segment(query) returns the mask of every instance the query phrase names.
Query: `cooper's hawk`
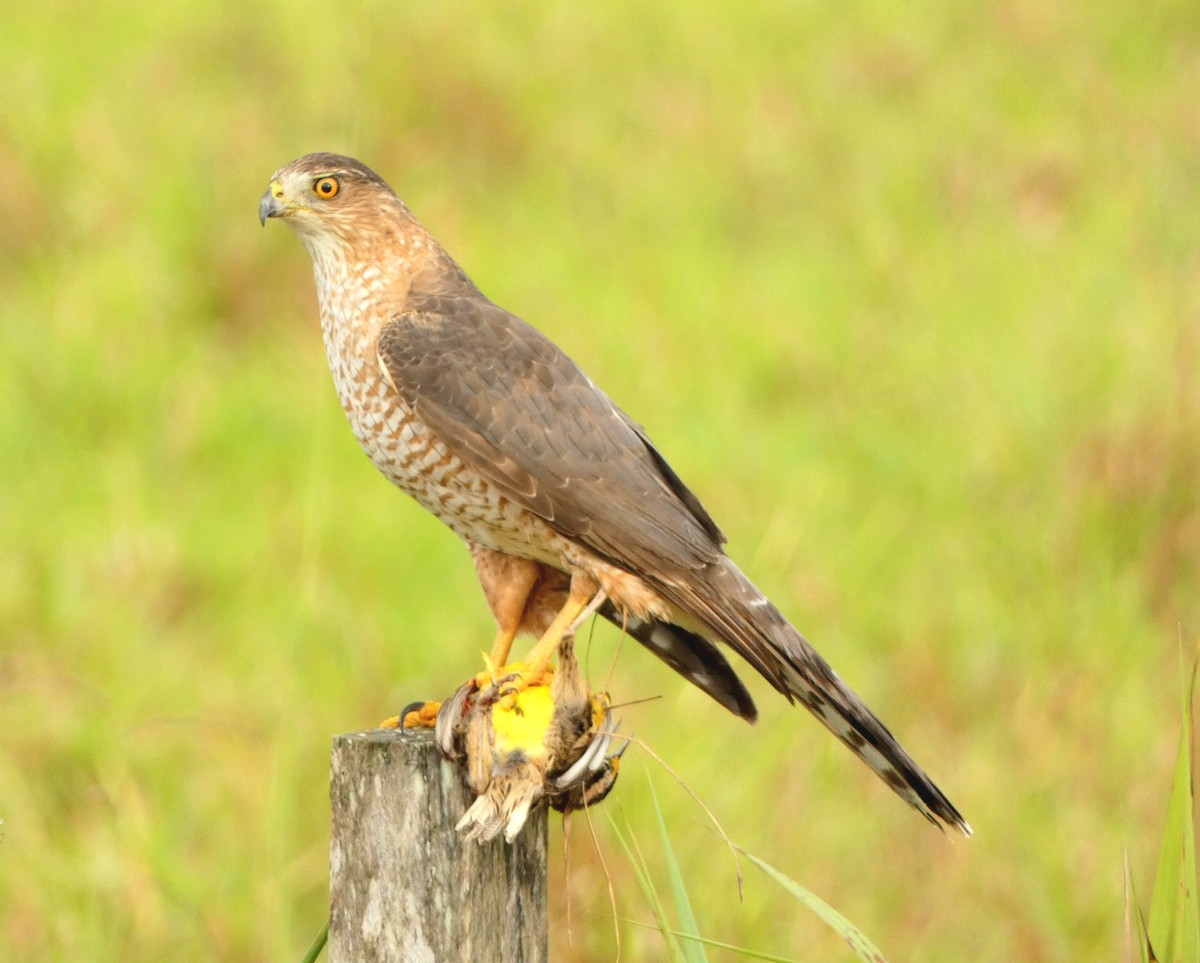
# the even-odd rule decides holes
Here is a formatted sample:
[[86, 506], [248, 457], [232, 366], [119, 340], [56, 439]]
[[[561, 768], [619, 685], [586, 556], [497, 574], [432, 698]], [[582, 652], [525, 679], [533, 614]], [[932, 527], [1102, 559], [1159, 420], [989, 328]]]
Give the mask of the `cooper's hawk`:
[[715, 643], [730, 646], [790, 701], [799, 700], [883, 780], [934, 824], [970, 831], [960, 814], [870, 710], [724, 553], [721, 529], [646, 436], [561, 350], [531, 326], [489, 301], [380, 177], [355, 159], [319, 152], [301, 158], [275, 172], [260, 205], [260, 219], [284, 217], [312, 255], [324, 341], [337, 390], [355, 435], [380, 472], [459, 534], [472, 552], [482, 588], [499, 626], [491, 661], [503, 667], [515, 636], [528, 632], [539, 638], [518, 671], [533, 672], [544, 666], [579, 619], [593, 610], [618, 625], [710, 696], [743, 719], [755, 720], [755, 703]]

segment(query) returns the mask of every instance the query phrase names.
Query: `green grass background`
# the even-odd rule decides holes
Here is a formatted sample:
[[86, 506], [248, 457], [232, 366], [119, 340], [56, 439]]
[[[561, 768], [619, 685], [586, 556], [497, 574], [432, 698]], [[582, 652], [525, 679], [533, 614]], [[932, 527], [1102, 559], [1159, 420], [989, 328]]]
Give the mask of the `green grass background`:
[[[891, 726], [976, 827], [972, 842], [947, 840], [925, 825], [802, 712], [753, 682], [764, 716], [751, 730], [627, 647], [609, 684], [616, 699], [662, 698], [622, 713], [746, 846], [838, 907], [898, 961], [1110, 959], [1120, 944], [1123, 846], [1148, 892], [1176, 743], [1179, 658], [1200, 632], [1200, 14], [1195, 2], [766, 3], [196, 2], [51, 2], [8, 5], [0, 32], [0, 784], [0, 955], [13, 960], [297, 960], [326, 915], [329, 737], [372, 724], [413, 698], [445, 693], [476, 667], [493, 629], [462, 546], [376, 475], [347, 430], [325, 366], [307, 257], [287, 230], [257, 225], [256, 204], [274, 168], [311, 149], [347, 150], [380, 170], [491, 296], [556, 338], [648, 431], [732, 536], [730, 551]], [[752, 868], [739, 905], [733, 865], [694, 803], [635, 747], [612, 800], [652, 851], [656, 824], [643, 770], [650, 770], [706, 936], [807, 959], [839, 958], [846, 948]], [[611, 960], [615, 946], [603, 874], [582, 820], [573, 825], [569, 879], [554, 859], [558, 959]], [[651, 919], [605, 820], [596, 830], [625, 917]], [[623, 960], [660, 959], [661, 937], [625, 926]], [[598, 630], [588, 657], [594, 681], [607, 682], [616, 638]]]

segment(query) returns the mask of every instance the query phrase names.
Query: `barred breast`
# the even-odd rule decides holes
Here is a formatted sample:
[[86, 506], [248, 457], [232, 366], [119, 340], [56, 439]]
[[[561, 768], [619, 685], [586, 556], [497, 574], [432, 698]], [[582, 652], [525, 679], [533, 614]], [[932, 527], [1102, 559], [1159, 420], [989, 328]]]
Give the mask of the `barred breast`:
[[377, 338], [389, 319], [372, 313], [370, 306], [377, 303], [383, 280], [377, 267], [354, 264], [347, 273], [359, 281], [333, 290], [318, 282], [323, 338], [337, 394], [359, 444], [383, 474], [466, 541], [517, 556], [531, 558], [560, 569], [566, 568], [565, 554], [571, 554], [569, 543], [542, 520], [507, 498], [453, 453], [415, 414], [384, 375], [377, 354]]

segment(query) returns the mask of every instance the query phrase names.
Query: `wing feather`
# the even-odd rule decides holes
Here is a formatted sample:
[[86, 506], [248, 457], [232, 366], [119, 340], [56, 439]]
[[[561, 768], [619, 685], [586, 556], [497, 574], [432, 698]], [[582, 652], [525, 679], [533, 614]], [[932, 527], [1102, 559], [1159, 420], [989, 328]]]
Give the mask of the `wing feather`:
[[721, 532], [695, 496], [674, 473], [641, 430], [566, 355], [538, 331], [479, 295], [420, 300], [386, 327], [378, 342], [379, 359], [404, 400], [441, 440], [506, 495], [610, 561], [638, 574], [697, 571], [721, 558]]

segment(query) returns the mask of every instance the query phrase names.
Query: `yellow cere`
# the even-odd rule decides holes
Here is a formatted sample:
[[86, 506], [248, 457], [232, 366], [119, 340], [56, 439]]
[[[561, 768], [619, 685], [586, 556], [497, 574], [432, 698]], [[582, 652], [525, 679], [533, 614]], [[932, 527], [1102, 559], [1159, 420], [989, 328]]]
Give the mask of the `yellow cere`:
[[554, 705], [549, 685], [528, 688], [497, 703], [492, 709], [492, 722], [495, 735], [495, 748], [498, 753], [505, 754], [520, 750], [530, 756], [539, 756], [545, 752], [544, 740], [554, 712]]

